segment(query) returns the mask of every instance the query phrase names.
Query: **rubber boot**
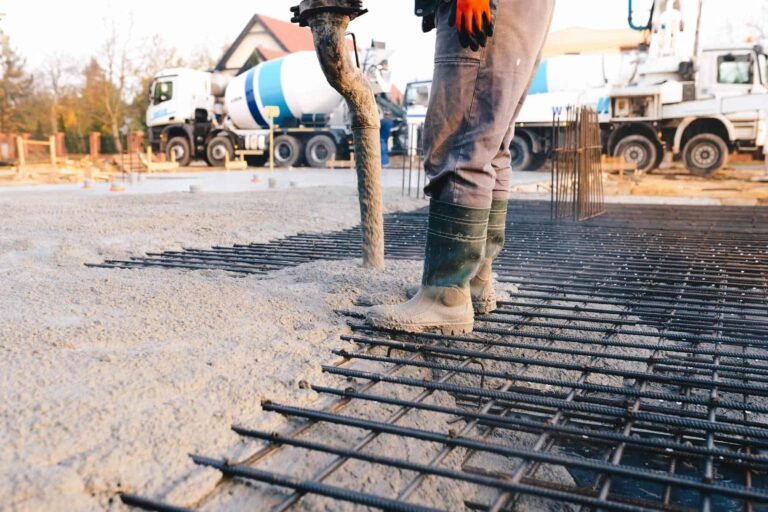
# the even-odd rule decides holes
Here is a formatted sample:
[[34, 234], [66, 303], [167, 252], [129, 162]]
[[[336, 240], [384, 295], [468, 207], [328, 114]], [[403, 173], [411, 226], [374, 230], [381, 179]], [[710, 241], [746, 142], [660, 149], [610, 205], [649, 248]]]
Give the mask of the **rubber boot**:
[[489, 314], [497, 309], [497, 297], [494, 289], [492, 273], [492, 265], [504, 247], [508, 200], [498, 200], [494, 199], [490, 211], [484, 257], [477, 273], [470, 282], [471, 295], [475, 313], [481, 315]]
[[489, 210], [464, 207], [432, 200], [430, 204], [429, 220], [422, 285], [418, 293], [406, 303], [395, 306], [378, 306], [370, 309], [367, 316], [367, 323], [376, 327], [414, 333], [432, 331], [448, 334], [463, 334], [471, 332], [474, 324], [474, 316], [469, 283], [478, 270], [484, 255]]
[[[505, 240], [505, 232], [508, 201], [504, 200], [494, 200], [490, 212], [484, 258], [475, 277], [470, 282], [470, 292], [475, 315], [483, 315], [491, 313], [497, 309], [496, 294], [493, 286], [492, 271], [492, 264], [503, 248]], [[406, 291], [406, 296], [410, 299], [416, 296], [420, 289], [420, 286], [411, 286]]]

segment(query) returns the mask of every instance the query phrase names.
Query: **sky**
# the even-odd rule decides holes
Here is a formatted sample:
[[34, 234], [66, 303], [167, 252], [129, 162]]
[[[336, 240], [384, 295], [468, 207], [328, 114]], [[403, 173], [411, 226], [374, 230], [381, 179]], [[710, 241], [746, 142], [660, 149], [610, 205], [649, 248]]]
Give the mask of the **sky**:
[[[216, 3], [173, 0], [160, 1], [154, 0], [0, 0], [0, 13], [4, 13], [0, 28], [9, 35], [16, 50], [26, 58], [30, 69], [40, 68], [53, 56], [68, 56], [80, 63], [99, 51], [113, 21], [124, 34], [131, 25], [131, 40], [136, 47], [146, 43], [160, 33], [165, 43], [178, 49], [183, 57], [207, 51], [218, 60], [224, 46], [233, 41], [254, 13], [259, 13], [286, 20], [290, 18], [289, 8], [300, 0], [226, 0], [219, 9], [212, 8]], [[373, 38], [385, 41], [394, 53], [390, 61], [396, 85], [402, 87], [410, 80], [430, 78], [434, 36], [422, 34], [419, 19], [413, 16], [413, 0], [364, 0], [370, 13], [353, 22], [351, 26], [362, 45]], [[599, 29], [626, 27], [627, 0], [558, 0], [552, 30], [575, 26]], [[758, 5], [768, 5], [768, 0], [704, 0], [710, 38], [723, 38], [725, 25], [740, 27], [759, 10]], [[196, 4], [205, 7], [193, 9]]]

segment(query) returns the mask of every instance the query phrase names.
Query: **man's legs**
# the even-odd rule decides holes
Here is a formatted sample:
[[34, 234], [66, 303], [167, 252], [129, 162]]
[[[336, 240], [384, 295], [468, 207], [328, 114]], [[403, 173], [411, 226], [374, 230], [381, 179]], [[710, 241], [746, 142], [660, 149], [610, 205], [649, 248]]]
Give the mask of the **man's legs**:
[[[510, 128], [536, 70], [540, 54], [549, 28], [555, 0], [494, 0], [497, 5], [495, 34], [478, 53], [461, 47], [454, 29], [446, 25], [450, 5], [444, 4], [437, 13], [438, 24], [434, 76], [429, 108], [424, 128], [425, 168], [431, 180], [425, 191], [434, 200], [473, 208], [489, 208], [498, 177], [509, 181], [509, 175], [498, 176], [494, 162], [503, 161], [513, 134]], [[510, 167], [503, 162], [498, 169], [508, 173]]]
[[497, 309], [497, 298], [493, 284], [492, 265], [503, 249], [505, 241], [506, 222], [512, 172], [510, 147], [515, 134], [515, 122], [521, 110], [542, 58], [540, 53], [524, 93], [519, 102], [513, 117], [512, 123], [502, 143], [501, 147], [492, 162], [496, 177], [495, 185], [492, 194], [492, 200], [488, 226], [486, 247], [484, 257], [477, 273], [470, 282], [471, 297], [476, 314], [488, 314]]
[[497, 5], [495, 34], [479, 52], [462, 48], [455, 29], [448, 26], [449, 4], [444, 4], [437, 12], [437, 38], [433, 86], [425, 128], [425, 167], [431, 181], [425, 190], [431, 199], [424, 272], [420, 291], [410, 302], [399, 306], [372, 308], [367, 321], [375, 326], [416, 332], [437, 329], [447, 332], [464, 332], [471, 330], [474, 318], [469, 284], [480, 268], [485, 256], [488, 221], [495, 188], [510, 184], [501, 149], [509, 135], [512, 119], [526, 91], [547, 33], [555, 0], [493, 0]]

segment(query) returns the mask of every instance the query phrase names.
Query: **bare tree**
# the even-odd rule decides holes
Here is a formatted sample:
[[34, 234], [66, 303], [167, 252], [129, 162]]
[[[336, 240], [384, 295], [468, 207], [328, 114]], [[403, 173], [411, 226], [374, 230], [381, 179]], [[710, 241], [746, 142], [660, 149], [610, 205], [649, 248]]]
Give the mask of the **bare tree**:
[[197, 46], [191, 53], [187, 61], [187, 66], [193, 69], [202, 70], [204, 71], [213, 69], [218, 61], [216, 59], [212, 54], [210, 49], [203, 46]]
[[105, 76], [103, 98], [108, 123], [111, 133], [114, 138], [117, 151], [121, 153], [123, 149], [120, 134], [120, 129], [125, 120], [126, 96], [129, 79], [129, 75], [132, 71], [130, 48], [133, 21], [131, 16], [126, 34], [124, 36], [117, 27], [114, 18], [110, 24], [111, 29], [103, 45], [101, 63]]
[[48, 58], [43, 66], [42, 73], [42, 82], [46, 84], [49, 93], [51, 98], [50, 113], [50, 123], [51, 133], [55, 133], [59, 128], [59, 117], [62, 98], [71, 87], [71, 80], [76, 69], [75, 65], [69, 57], [57, 53], [52, 55]]
[[170, 45], [159, 35], [155, 35], [138, 46], [138, 53], [136, 57], [128, 86], [128, 97], [132, 100], [128, 107], [128, 115], [133, 129], [141, 129], [145, 128], [143, 121], [149, 102], [149, 88], [156, 74], [165, 69], [185, 66], [184, 59], [180, 57], [177, 49]]

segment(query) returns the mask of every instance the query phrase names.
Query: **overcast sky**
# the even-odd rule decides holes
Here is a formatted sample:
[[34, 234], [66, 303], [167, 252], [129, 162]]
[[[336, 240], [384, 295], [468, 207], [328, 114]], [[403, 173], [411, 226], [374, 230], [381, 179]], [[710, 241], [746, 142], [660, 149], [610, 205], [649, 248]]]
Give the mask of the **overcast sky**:
[[[220, 3], [173, 0], [0, 0], [0, 12], [5, 13], [1, 27], [11, 38], [12, 44], [26, 58], [31, 68], [40, 67], [51, 54], [70, 55], [81, 62], [96, 53], [105, 37], [112, 19], [125, 29], [133, 19], [132, 40], [138, 46], [160, 33], [167, 44], [179, 48], [181, 55], [190, 55], [206, 49], [218, 59], [224, 46], [233, 41], [253, 14], [259, 13], [286, 20], [290, 18], [289, 8], [299, 0], [226, 0]], [[421, 33], [419, 20], [412, 14], [414, 0], [364, 0], [371, 13], [354, 22], [352, 26], [360, 41], [367, 43], [372, 38], [386, 41], [395, 52], [391, 60], [395, 81], [402, 87], [408, 80], [430, 78], [434, 38]], [[571, 26], [599, 28], [621, 28], [626, 26], [626, 0], [558, 0], [553, 30]], [[705, 18], [710, 41], [724, 37], [722, 28], [728, 24], [743, 28], [744, 20], [756, 17], [757, 6], [768, 4], [768, 0], [705, 0]], [[736, 29], [737, 37], [746, 39], [746, 30]]]

